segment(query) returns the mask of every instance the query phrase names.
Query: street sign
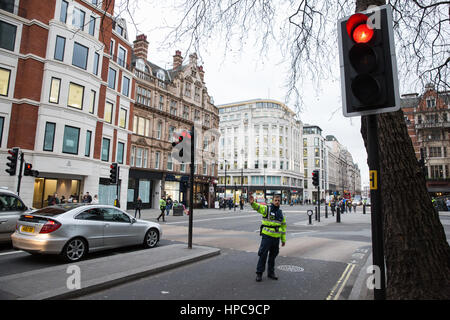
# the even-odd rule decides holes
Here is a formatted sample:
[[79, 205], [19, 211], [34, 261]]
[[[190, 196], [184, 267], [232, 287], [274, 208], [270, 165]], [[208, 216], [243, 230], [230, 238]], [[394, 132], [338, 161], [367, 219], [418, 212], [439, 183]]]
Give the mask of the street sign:
[[370, 190], [376, 190], [378, 189], [377, 176], [377, 170], [371, 170], [369, 171], [370, 179]]

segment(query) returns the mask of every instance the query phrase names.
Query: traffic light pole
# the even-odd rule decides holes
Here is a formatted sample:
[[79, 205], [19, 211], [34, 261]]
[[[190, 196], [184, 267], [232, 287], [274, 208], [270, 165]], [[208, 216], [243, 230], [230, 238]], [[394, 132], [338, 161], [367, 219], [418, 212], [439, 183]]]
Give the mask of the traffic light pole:
[[317, 205], [318, 211], [317, 209], [318, 215], [318, 222], [320, 222], [320, 203], [321, 205], [320, 200], [320, 179], [319, 181], [319, 185], [317, 186], [318, 192], [317, 201], [318, 199], [317, 204]]
[[120, 172], [120, 168], [121, 167], [117, 166], [117, 170], [116, 187], [116, 207], [120, 207], [120, 203], [119, 198], [120, 200], [119, 193], [119, 182]]
[[195, 129], [193, 125], [191, 128], [191, 153], [190, 174], [190, 196], [189, 217], [188, 239], [188, 248], [192, 250], [192, 243], [193, 221], [193, 216], [194, 196], [194, 180], [195, 162], [195, 158], [194, 154], [195, 150], [195, 135], [194, 131]]
[[373, 265], [379, 267], [379, 286], [375, 286], [374, 291], [374, 300], [386, 300], [385, 275], [385, 268], [383, 238], [383, 213], [381, 209], [380, 174], [378, 134], [377, 133], [377, 115], [368, 115], [367, 119], [368, 162], [371, 175], [370, 181], [371, 197], [371, 221], [372, 239]]
[[24, 156], [23, 152], [20, 152], [19, 158], [20, 162], [19, 169], [18, 181], [17, 190], [17, 195], [20, 195], [20, 189], [21, 185], [22, 173], [24, 161]]

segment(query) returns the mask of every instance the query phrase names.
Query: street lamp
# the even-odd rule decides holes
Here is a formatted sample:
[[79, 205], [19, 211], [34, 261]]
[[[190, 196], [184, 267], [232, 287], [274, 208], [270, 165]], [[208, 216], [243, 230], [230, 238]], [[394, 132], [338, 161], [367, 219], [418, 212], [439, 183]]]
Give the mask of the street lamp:
[[227, 179], [227, 160], [224, 160], [225, 164], [225, 180], [224, 195], [224, 210], [226, 210], [226, 195]]

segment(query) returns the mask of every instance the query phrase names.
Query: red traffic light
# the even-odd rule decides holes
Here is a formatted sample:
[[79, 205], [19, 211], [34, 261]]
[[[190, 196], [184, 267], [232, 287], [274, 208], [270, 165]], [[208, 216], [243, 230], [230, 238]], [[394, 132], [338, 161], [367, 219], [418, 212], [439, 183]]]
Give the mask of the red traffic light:
[[25, 167], [27, 170], [31, 170], [32, 168], [32, 164], [28, 163], [27, 164], [26, 162]]
[[356, 43], [365, 43], [369, 42], [372, 38], [374, 33], [373, 29], [369, 28], [369, 26], [365, 23], [357, 26], [354, 30], [352, 35], [353, 39]]
[[374, 34], [374, 30], [368, 26], [367, 22], [369, 17], [360, 13], [358, 13], [351, 16], [347, 22], [346, 25], [347, 32], [349, 36], [354, 42], [359, 43], [367, 43], [373, 38]]

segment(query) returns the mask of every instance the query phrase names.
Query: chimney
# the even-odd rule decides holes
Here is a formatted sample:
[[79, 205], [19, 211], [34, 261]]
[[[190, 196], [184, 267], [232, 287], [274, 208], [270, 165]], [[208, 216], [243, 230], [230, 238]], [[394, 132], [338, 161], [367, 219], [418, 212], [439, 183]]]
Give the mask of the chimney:
[[177, 50], [176, 49], [175, 55], [173, 57], [173, 69], [175, 69], [182, 65], [183, 59], [183, 57], [181, 55], [181, 51]]
[[200, 77], [202, 81], [203, 83], [204, 81], [204, 73], [203, 66], [199, 66], [198, 69]]
[[149, 42], [147, 40], [147, 36], [144, 34], [142, 34], [137, 36], [135, 41], [133, 42], [134, 46], [133, 44], [134, 53], [137, 58], [141, 58], [145, 60], [147, 60], [148, 50], [148, 46]]

